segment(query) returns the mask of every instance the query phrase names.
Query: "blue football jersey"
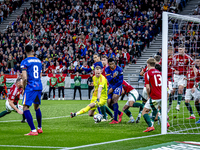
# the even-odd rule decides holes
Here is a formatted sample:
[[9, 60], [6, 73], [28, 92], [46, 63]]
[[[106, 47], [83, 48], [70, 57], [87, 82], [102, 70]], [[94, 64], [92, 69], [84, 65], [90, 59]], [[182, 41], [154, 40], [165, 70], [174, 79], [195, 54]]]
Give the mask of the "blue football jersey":
[[40, 76], [41, 74], [42, 68], [42, 64], [40, 60], [38, 58], [34, 57], [29, 57], [27, 58], [21, 62], [21, 68], [22, 70], [26, 70], [27, 72], [27, 83], [26, 90], [42, 90], [42, 84]]
[[[114, 70], [111, 70], [109, 66], [107, 67], [106, 67], [105, 71], [108, 82], [110, 87], [114, 89], [113, 90], [120, 86], [121, 84], [122, 86], [123, 78], [123, 69], [121, 67], [117, 66], [116, 67]], [[113, 77], [114, 73], [117, 73], [117, 75], [114, 79]]]

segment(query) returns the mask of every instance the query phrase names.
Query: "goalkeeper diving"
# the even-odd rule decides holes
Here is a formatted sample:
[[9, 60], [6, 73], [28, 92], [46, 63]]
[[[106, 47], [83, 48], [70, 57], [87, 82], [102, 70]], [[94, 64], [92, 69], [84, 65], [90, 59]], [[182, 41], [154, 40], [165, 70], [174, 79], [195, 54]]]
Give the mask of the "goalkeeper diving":
[[74, 116], [80, 115], [89, 111], [88, 115], [92, 117], [93, 116], [94, 116], [96, 112], [94, 111], [98, 108], [96, 107], [100, 107], [106, 104], [107, 102], [107, 97], [108, 99], [107, 92], [107, 79], [101, 74], [102, 72], [102, 68], [100, 66], [96, 66], [95, 69], [95, 75], [93, 77], [94, 90], [90, 104], [84, 108], [79, 111], [75, 113], [71, 113], [71, 118], [76, 117]]

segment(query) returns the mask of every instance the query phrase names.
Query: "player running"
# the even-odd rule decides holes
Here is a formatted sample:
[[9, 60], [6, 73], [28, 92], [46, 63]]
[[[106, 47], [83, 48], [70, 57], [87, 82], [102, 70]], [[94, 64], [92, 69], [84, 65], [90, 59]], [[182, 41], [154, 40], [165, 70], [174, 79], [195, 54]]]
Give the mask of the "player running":
[[93, 76], [94, 92], [92, 96], [92, 98], [90, 104], [86, 107], [75, 113], [71, 113], [71, 118], [76, 117], [74, 116], [80, 115], [89, 111], [88, 115], [92, 117], [93, 116], [94, 116], [95, 111], [97, 108], [97, 107], [105, 105], [107, 101], [108, 96], [107, 95], [107, 81], [105, 77], [101, 74], [102, 72], [102, 70], [100, 66], [96, 66], [95, 69], [95, 76]]
[[[147, 92], [149, 98], [145, 105], [143, 109], [142, 114], [145, 120], [148, 125], [148, 128], [144, 131], [142, 132], [149, 132], [155, 130], [154, 126], [153, 126], [155, 118], [156, 118], [158, 106], [161, 106], [161, 81], [162, 75], [161, 77], [161, 72], [154, 68], [156, 64], [155, 59], [151, 58], [147, 60], [147, 63], [148, 71], [145, 75], [145, 81]], [[153, 110], [152, 121], [151, 120], [148, 114], [151, 109]], [[169, 128], [169, 123], [168, 126]]]
[[178, 89], [178, 99], [176, 109], [178, 112], [180, 109], [180, 105], [182, 98], [183, 90], [186, 85], [186, 80], [184, 80], [189, 65], [192, 65], [194, 63], [192, 58], [189, 55], [185, 54], [185, 49], [184, 45], [180, 44], [178, 50], [178, 54], [175, 54], [173, 60], [173, 66], [175, 70], [174, 73], [175, 73], [174, 76], [173, 91], [171, 93], [173, 96], [177, 87]]
[[[21, 94], [22, 94], [23, 89], [22, 88], [22, 80], [21, 78], [17, 78], [16, 82], [15, 82], [10, 89], [10, 91], [8, 95], [8, 97], [6, 101], [6, 110], [1, 112], [0, 114], [0, 118], [6, 115], [11, 113], [13, 111], [17, 112], [19, 114], [23, 114], [23, 107], [24, 106], [19, 105], [18, 102], [19, 99]], [[21, 116], [23, 116], [23, 120], [20, 122], [25, 122], [25, 118], [24, 115]]]
[[[108, 99], [107, 104], [108, 102], [108, 107], [112, 109], [114, 112], [114, 120], [109, 124], [116, 124], [120, 122], [122, 121], [123, 112], [121, 112], [117, 109], [119, 108], [118, 104], [118, 100], [121, 94], [122, 90], [123, 75], [123, 71], [121, 67], [118, 66], [117, 67], [113, 58], [109, 58], [108, 62], [109, 66], [105, 69], [106, 76], [109, 84], [108, 93]], [[117, 117], [118, 117], [119, 114], [119, 122], [118, 121]]]
[[[27, 45], [25, 48], [25, 49], [27, 56], [28, 57], [21, 62], [22, 73], [23, 87], [24, 91], [23, 102], [23, 108], [24, 114], [31, 129], [30, 133], [24, 135], [29, 136], [35, 136], [39, 134], [37, 133], [43, 133], [42, 126], [42, 115], [39, 106], [41, 103], [42, 84], [40, 78], [42, 74], [41, 75], [42, 68], [42, 64], [40, 60], [38, 58], [34, 57], [32, 50], [32, 46], [31, 45]], [[30, 112], [29, 108], [32, 104], [33, 103], [34, 103], [34, 107], [38, 124], [38, 128], [37, 131], [34, 125], [32, 116]]]
[[139, 95], [139, 94], [136, 89], [135, 89], [128, 83], [124, 80], [122, 84], [123, 88], [123, 93], [125, 93], [127, 95], [128, 99], [127, 103], [124, 105], [123, 109], [124, 113], [131, 119], [127, 122], [130, 123], [134, 123], [135, 121], [130, 111], [129, 112], [129, 107], [138, 107], [140, 108], [138, 118], [137, 116], [136, 123], [139, 123], [139, 121], [141, 117], [141, 115], [143, 108], [144, 105], [140, 103], [137, 103], [136, 100], [138, 99]]

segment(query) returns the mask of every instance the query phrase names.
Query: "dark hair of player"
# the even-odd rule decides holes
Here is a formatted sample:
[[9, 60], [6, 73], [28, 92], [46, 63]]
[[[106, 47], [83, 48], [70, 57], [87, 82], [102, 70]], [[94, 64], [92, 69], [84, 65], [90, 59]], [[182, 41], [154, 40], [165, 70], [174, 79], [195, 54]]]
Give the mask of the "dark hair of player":
[[200, 59], [200, 56], [197, 56], [196, 59]]
[[182, 44], [181, 44], [177, 47], [180, 48], [184, 48], [186, 47]]
[[27, 52], [31, 52], [32, 50], [32, 46], [30, 45], [26, 45], [25, 50]]
[[93, 54], [96, 55], [98, 57], [100, 57], [98, 53]]
[[104, 58], [108, 59], [109, 58], [105, 55], [103, 55], [102, 58]]
[[22, 78], [17, 78], [16, 81], [16, 83], [20, 81]]
[[155, 67], [155, 65], [156, 63], [154, 58], [149, 58], [147, 61], [147, 65], [148, 63], [151, 67]]
[[108, 63], [113, 62], [114, 62], [114, 59], [113, 58], [109, 58], [108, 61]]
[[161, 65], [157, 64], [155, 65], [155, 69], [159, 70], [161, 73], [162, 69]]
[[159, 62], [161, 58], [161, 56], [160, 55], [156, 55], [155, 57], [154, 55], [154, 59], [157, 61], [155, 62]]

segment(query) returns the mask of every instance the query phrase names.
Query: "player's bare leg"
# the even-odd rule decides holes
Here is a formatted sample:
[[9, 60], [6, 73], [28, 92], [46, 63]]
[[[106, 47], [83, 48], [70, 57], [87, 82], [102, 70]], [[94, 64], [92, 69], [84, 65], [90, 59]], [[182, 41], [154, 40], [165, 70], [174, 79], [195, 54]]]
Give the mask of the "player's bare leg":
[[89, 110], [88, 115], [91, 117], [95, 116], [94, 115], [95, 110]]
[[29, 109], [29, 106], [25, 105], [23, 107], [23, 111], [29, 125], [31, 129], [31, 132], [27, 134], [24, 135], [28, 136], [33, 136], [38, 135], [38, 133], [34, 125], [32, 116]]
[[36, 118], [38, 123], [38, 127], [37, 132], [40, 133], [38, 134], [43, 133], [42, 126], [42, 115], [40, 109], [39, 104], [34, 104], [34, 108], [36, 113]]
[[182, 100], [182, 96], [184, 87], [185, 86], [179, 85], [178, 90], [178, 99], [176, 109], [178, 112], [180, 109], [180, 105]]

